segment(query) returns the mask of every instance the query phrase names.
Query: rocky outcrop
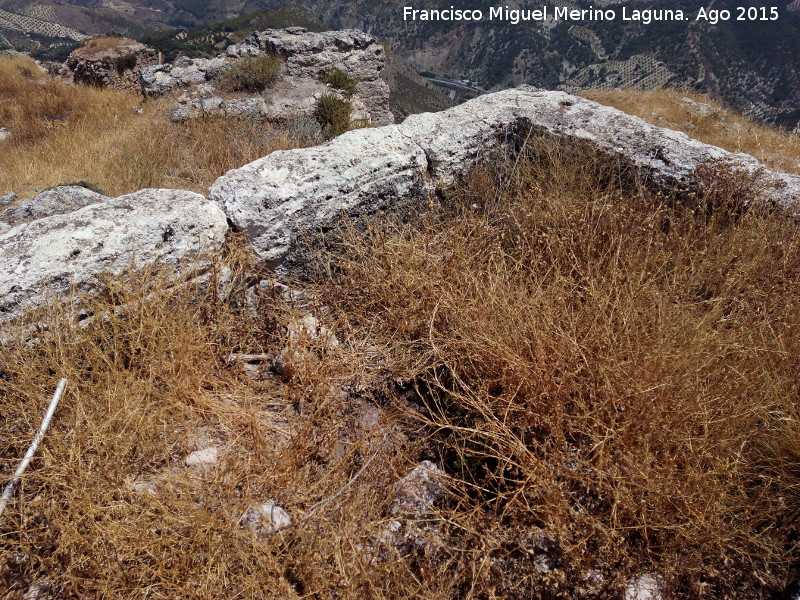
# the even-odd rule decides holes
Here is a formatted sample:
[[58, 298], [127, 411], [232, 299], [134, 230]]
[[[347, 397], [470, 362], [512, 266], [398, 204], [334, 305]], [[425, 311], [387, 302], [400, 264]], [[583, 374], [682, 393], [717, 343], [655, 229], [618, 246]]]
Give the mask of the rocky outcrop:
[[59, 186], [40, 193], [32, 199], [22, 201], [16, 206], [8, 208], [0, 213], [0, 221], [9, 225], [13, 225], [50, 216], [69, 213], [89, 205], [98, 203], [108, 199], [107, 197], [82, 186], [72, 185], [68, 186]]
[[[297, 83], [306, 82], [319, 83], [321, 75], [328, 69], [339, 69], [358, 82], [352, 94], [352, 100], [364, 106], [365, 117], [370, 119], [373, 125], [385, 125], [393, 122], [393, 117], [389, 109], [389, 86], [381, 77], [386, 61], [385, 50], [375, 37], [362, 31], [351, 29], [318, 33], [310, 32], [303, 28], [295, 27], [282, 30], [269, 30], [255, 33], [240, 44], [231, 46], [226, 50], [229, 56], [251, 55], [266, 51], [274, 53], [284, 58], [286, 66], [286, 78]], [[286, 98], [290, 96], [285, 90], [279, 97]], [[324, 86], [320, 91], [332, 91]]]
[[[3, 216], [15, 226], [0, 221], [0, 263], [0, 319], [18, 316], [25, 308], [42, 302], [47, 292], [62, 292], [71, 285], [90, 290], [95, 276], [102, 272], [118, 273], [135, 259], [139, 265], [156, 262], [172, 265], [203, 248], [214, 249], [220, 247], [229, 223], [248, 236], [260, 260], [284, 270], [305, 262], [306, 243], [335, 224], [340, 215], [361, 216], [423, 211], [439, 187], [450, 185], [469, 168], [498, 151], [515, 150], [538, 139], [570, 144], [610, 157], [616, 175], [623, 173], [643, 184], [671, 191], [690, 192], [703, 183], [696, 170], [710, 161], [718, 161], [757, 180], [763, 198], [797, 215], [800, 201], [800, 176], [767, 171], [755, 158], [698, 142], [681, 133], [653, 126], [617, 110], [565, 93], [522, 88], [484, 96], [442, 113], [414, 115], [400, 125], [354, 130], [322, 146], [277, 152], [223, 175], [211, 186], [209, 201], [191, 192], [147, 190], [112, 200], [79, 187], [57, 188], [3, 212]], [[18, 220], [37, 219], [20, 225]]]
[[141, 91], [146, 97], [160, 96], [176, 89], [197, 85], [216, 79], [231, 66], [232, 60], [222, 56], [211, 59], [199, 58], [192, 59], [182, 56], [175, 60], [175, 62], [149, 66], [141, 69], [139, 82]]
[[73, 51], [64, 65], [63, 75], [73, 83], [112, 88], [132, 92], [138, 91], [140, 72], [143, 67], [158, 64], [157, 52], [140, 43], [125, 38], [115, 39], [106, 38], [91, 41]]
[[[295, 116], [308, 114], [313, 110], [315, 102], [322, 94], [333, 94], [352, 102], [352, 119], [368, 121], [374, 125], [384, 125], [394, 122], [389, 107], [389, 87], [381, 77], [386, 58], [384, 49], [373, 36], [357, 30], [332, 31], [321, 33], [308, 32], [305, 28], [294, 27], [283, 30], [269, 30], [255, 33], [241, 43], [230, 46], [225, 54], [212, 59], [190, 59], [182, 57], [173, 63], [148, 67], [141, 70], [141, 91], [146, 96], [156, 96], [185, 87], [187, 92], [173, 118], [183, 120], [211, 114], [230, 115], [244, 114], [258, 115], [271, 120], [288, 120]], [[223, 98], [216, 86], [222, 75], [244, 57], [261, 55], [266, 52], [281, 57], [283, 66], [273, 84], [256, 99]], [[341, 71], [356, 82], [352, 90], [342, 91], [324, 82], [324, 73], [334, 69]]]
[[384, 210], [398, 210], [425, 199], [436, 187], [449, 185], [464, 171], [496, 151], [519, 146], [543, 138], [581, 144], [584, 148], [612, 157], [617, 168], [644, 184], [670, 190], [689, 191], [697, 187], [696, 168], [710, 161], [723, 161], [732, 168], [754, 175], [760, 171], [764, 197], [795, 210], [800, 200], [800, 176], [766, 171], [753, 156], [732, 153], [690, 138], [684, 134], [650, 125], [641, 119], [576, 96], [524, 87], [481, 97], [443, 112], [413, 115], [400, 125], [351, 131], [320, 147], [277, 152], [218, 178], [210, 191], [210, 198], [221, 204], [233, 226], [247, 234], [261, 259], [277, 264], [286, 259], [302, 232], [312, 232], [329, 227], [340, 213], [369, 214]]
[[213, 184], [209, 197], [220, 204], [236, 228], [245, 232], [262, 260], [280, 264], [292, 248], [296, 248], [297, 235], [300, 231], [329, 226], [341, 213], [363, 214], [398, 208], [424, 193], [427, 184], [424, 175], [428, 166], [424, 151], [394, 125], [381, 128], [357, 130], [343, 134], [323, 146], [272, 153], [268, 156], [228, 173]]
[[218, 250], [223, 244], [227, 230], [226, 218], [217, 205], [192, 192], [148, 189], [85, 207], [70, 213], [51, 216], [16, 226], [0, 236], [0, 322], [21, 316], [26, 309], [43, 305], [51, 295], [61, 294], [72, 288], [81, 291], [93, 291], [97, 286], [100, 274], [116, 275], [134, 266], [144, 266], [157, 263], [177, 270], [183, 262], [202, 252]]

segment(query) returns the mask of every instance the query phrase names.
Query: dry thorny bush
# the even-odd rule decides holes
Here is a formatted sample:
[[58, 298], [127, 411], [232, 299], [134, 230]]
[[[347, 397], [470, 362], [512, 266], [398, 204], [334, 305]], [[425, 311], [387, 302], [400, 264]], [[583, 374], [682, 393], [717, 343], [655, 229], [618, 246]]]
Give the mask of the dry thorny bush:
[[647, 572], [661, 573], [671, 598], [759, 598], [784, 588], [797, 558], [796, 518], [800, 506], [798, 396], [800, 240], [795, 222], [741, 198], [730, 198], [719, 191], [743, 176], [717, 164], [703, 168], [707, 197], [665, 198], [613, 182], [617, 165], [545, 146], [532, 152], [536, 160], [476, 172], [456, 194], [453, 207], [429, 218], [421, 229], [376, 226], [337, 263], [327, 302], [385, 344], [397, 377], [415, 382], [427, 412], [423, 419], [453, 481], [454, 492], [444, 514], [450, 557], [460, 555], [462, 589], [453, 595], [488, 597], [587, 597], [595, 587], [616, 598], [625, 580]]
[[[785, 587], [795, 561], [800, 491], [798, 421], [798, 231], [793, 221], [746, 203], [735, 220], [724, 215], [724, 198], [662, 198], [619, 180], [620, 166], [544, 146], [522, 159], [475, 171], [416, 227], [381, 223], [348, 235], [344, 253], [331, 255], [306, 309], [264, 292], [254, 312], [247, 310], [245, 287], [259, 277], [236, 244], [214, 264], [215, 276], [202, 294], [146, 271], [108, 282], [108, 290], [93, 301], [83, 326], [71, 322], [56, 305], [32, 317], [36, 330], [19, 328], [1, 355], [0, 440], [3, 473], [10, 473], [35, 429], [57, 378], [71, 381], [54, 425], [0, 527], [0, 579], [17, 599], [35, 582], [48, 582], [58, 598], [618, 598], [627, 579], [659, 572], [673, 598], [764, 598]], [[378, 560], [372, 551], [392, 518], [393, 484], [425, 457], [448, 472], [448, 493], [419, 525], [428, 543], [388, 547]], [[285, 323], [312, 309], [343, 341], [338, 351], [311, 345], [288, 378], [249, 379], [225, 358], [234, 353], [275, 355], [286, 342]], [[238, 523], [247, 506], [274, 499], [291, 514], [294, 525], [261, 541]], [[219, 464], [203, 469], [184, 467], [185, 454], [210, 440], [223, 448]], [[364, 427], [361, 412], [377, 405], [383, 413], [378, 427]]]

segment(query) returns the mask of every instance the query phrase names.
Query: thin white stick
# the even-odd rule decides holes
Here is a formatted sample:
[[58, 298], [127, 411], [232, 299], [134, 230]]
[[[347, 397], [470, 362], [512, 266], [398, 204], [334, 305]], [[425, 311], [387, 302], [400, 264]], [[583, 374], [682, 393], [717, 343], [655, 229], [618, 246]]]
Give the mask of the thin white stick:
[[2, 516], [6, 506], [12, 495], [14, 490], [22, 475], [30, 463], [37, 449], [47, 430], [67, 382], [67, 379], [61, 379], [58, 384], [42, 422], [38, 432], [35, 437], [22, 461], [19, 465], [12, 479], [6, 486], [3, 494], [0, 498], [0, 516]]

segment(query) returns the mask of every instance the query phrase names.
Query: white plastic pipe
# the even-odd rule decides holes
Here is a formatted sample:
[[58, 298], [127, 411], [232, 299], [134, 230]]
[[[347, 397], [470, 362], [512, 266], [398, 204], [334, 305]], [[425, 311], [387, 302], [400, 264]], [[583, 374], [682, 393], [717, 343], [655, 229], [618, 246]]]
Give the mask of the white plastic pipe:
[[37, 449], [47, 430], [65, 387], [67, 382], [67, 379], [61, 379], [58, 384], [46, 413], [39, 429], [25, 456], [18, 467], [13, 477], [5, 487], [2, 497], [0, 497], [0, 517], [1, 517], [12, 495], [14, 490], [22, 475], [30, 463]]

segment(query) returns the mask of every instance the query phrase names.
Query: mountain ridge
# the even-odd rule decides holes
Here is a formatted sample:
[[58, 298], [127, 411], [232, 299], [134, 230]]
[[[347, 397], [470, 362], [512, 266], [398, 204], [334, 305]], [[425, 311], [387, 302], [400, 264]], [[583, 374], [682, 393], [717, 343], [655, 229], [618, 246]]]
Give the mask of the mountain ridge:
[[[795, 1], [780, 0], [777, 21], [737, 21], [734, 0], [717, 0], [715, 10], [732, 10], [731, 20], [714, 24], [693, 19], [699, 7], [696, 2], [678, 0], [669, 7], [693, 16], [689, 21], [632, 22], [626, 21], [549, 21], [541, 23], [403, 21], [402, 2], [369, 0], [341, 1], [297, 0], [296, 4], [320, 23], [335, 29], [356, 28], [379, 37], [416, 69], [455, 79], [467, 78], [493, 91], [523, 84], [571, 92], [589, 88], [637, 87], [643, 89], [681, 86], [724, 99], [733, 107], [757, 119], [795, 128], [800, 121], [800, 71], [795, 61], [800, 52], [800, 5]], [[226, 0], [211, 3], [204, 0], [157, 0], [44, 2], [0, 1], [0, 10], [53, 15], [52, 21], [80, 32], [98, 33], [102, 23], [128, 35], [139, 36], [169, 27], [192, 28], [258, 11], [275, 11], [285, 6], [284, 0]], [[630, 11], [651, 9], [658, 4], [650, 0], [588, 2], [572, 0], [563, 5], [579, 9], [597, 5], [609, 10], [622, 5]], [[488, 0], [465, 0], [458, 8], [486, 10], [495, 5]], [[449, 0], [430, 0], [425, 9], [449, 8]], [[98, 16], [91, 26], [77, 22], [88, 11]], [[12, 45], [9, 34], [0, 11], [0, 35], [6, 35], [6, 45]], [[522, 1], [512, 0], [504, 5], [513, 9], [526, 8]], [[287, 24], [310, 25], [302, 22]]]

